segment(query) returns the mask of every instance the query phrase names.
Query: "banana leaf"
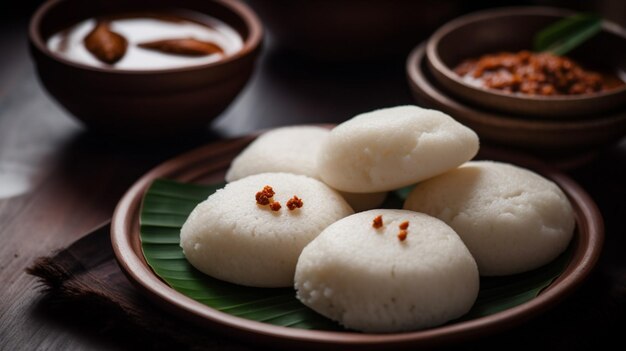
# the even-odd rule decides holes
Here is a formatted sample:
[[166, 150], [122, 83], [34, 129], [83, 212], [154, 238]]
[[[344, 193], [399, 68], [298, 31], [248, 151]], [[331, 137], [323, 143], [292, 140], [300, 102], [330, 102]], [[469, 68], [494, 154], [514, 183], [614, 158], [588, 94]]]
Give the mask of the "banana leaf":
[[[280, 326], [316, 330], [330, 330], [341, 331], [345, 329], [338, 324], [314, 312], [296, 299], [294, 288], [255, 288], [242, 286], [222, 281], [201, 273], [188, 263], [179, 244], [180, 240], [180, 229], [193, 208], [225, 184], [205, 185], [191, 184], [162, 179], [157, 179], [150, 187], [144, 195], [140, 219], [140, 229], [143, 252], [145, 257], [155, 274], [175, 290], [214, 309], [239, 317]], [[533, 271], [517, 275], [497, 278], [481, 278], [481, 287], [478, 298], [470, 312], [458, 320], [450, 323], [482, 317], [522, 304], [536, 297], [544, 288], [548, 286], [562, 273], [571, 258], [571, 244], [569, 249], [557, 259], [545, 266]], [[408, 192], [406, 188], [404, 191], [391, 193], [385, 205], [399, 208]]]

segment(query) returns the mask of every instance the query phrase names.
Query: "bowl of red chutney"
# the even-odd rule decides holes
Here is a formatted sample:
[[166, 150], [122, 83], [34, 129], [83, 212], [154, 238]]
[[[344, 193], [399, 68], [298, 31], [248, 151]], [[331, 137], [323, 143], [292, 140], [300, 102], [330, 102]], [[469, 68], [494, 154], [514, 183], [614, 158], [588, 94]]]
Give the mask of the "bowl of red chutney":
[[451, 95], [467, 104], [492, 111], [532, 118], [585, 118], [626, 109], [626, 30], [609, 21], [602, 21], [600, 32], [571, 51], [561, 56], [548, 52], [532, 52], [533, 39], [541, 30], [574, 13], [567, 10], [544, 7], [513, 7], [477, 12], [457, 18], [438, 29], [426, 43], [426, 64], [436, 82]]

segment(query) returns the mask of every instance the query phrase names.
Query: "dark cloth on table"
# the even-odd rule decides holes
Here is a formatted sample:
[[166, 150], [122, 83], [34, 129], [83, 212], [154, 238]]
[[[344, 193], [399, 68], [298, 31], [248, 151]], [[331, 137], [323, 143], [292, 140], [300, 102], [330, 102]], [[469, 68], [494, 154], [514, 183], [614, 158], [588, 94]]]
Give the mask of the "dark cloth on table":
[[[82, 238], [67, 248], [50, 257], [39, 258], [27, 272], [40, 278], [50, 302], [58, 313], [66, 313], [70, 311], [79, 318], [97, 322], [103, 334], [123, 333], [126, 343], [150, 349], [189, 349], [244, 350], [244, 346], [174, 317], [164, 312], [137, 291], [127, 279], [117, 264], [111, 247], [108, 224]], [[626, 268], [607, 265], [602, 259], [598, 268], [581, 288], [552, 310], [506, 332], [481, 338], [461, 345], [465, 349], [504, 348], [508, 350], [527, 349], [563, 349], [574, 350], [593, 349], [622, 339], [626, 320]]]
[[188, 349], [247, 350], [248, 349], [181, 320], [162, 311], [144, 296], [133, 286], [122, 272], [115, 259], [109, 236], [110, 225], [105, 225], [52, 256], [39, 258], [27, 271], [40, 278], [53, 310], [59, 313], [72, 313], [77, 317], [96, 324], [103, 333], [122, 334], [130, 343], [143, 349], [181, 350]]

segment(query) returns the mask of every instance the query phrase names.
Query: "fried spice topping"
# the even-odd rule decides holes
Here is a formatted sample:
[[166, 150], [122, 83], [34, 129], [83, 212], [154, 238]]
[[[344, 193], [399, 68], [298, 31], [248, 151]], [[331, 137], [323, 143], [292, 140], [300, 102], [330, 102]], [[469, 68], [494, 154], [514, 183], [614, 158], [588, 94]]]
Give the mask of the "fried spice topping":
[[377, 215], [379, 216], [375, 217], [372, 223], [372, 227], [376, 228], [377, 229], [382, 227], [383, 225], [382, 215]]
[[264, 186], [263, 191], [257, 192], [255, 196], [257, 204], [262, 205], [267, 205], [273, 202], [272, 198], [275, 194], [275, 193], [272, 187], [268, 185]]
[[406, 240], [408, 232], [407, 231], [407, 230], [409, 226], [409, 221], [405, 221], [401, 223], [400, 222], [399, 227], [400, 230], [398, 234], [398, 238], [401, 242], [402, 241]]
[[[408, 233], [409, 221], [404, 221], [398, 225], [400, 230], [397, 235], [398, 239], [402, 241], [406, 240]], [[373, 219], [372, 226], [373, 227], [377, 229], [381, 228], [383, 226], [383, 222], [382, 215], [378, 215]]]
[[[264, 206], [268, 204], [272, 211], [279, 211], [282, 207], [280, 203], [272, 198], [274, 197], [275, 193], [272, 187], [267, 184], [261, 191], [257, 192], [255, 196], [257, 204]], [[292, 211], [303, 206], [303, 201], [298, 196], [294, 195], [291, 199], [288, 200], [286, 205], [290, 211]]]
[[400, 241], [402, 241], [406, 240], [408, 232], [406, 230], [402, 229], [401, 229], [398, 234], [397, 236]]
[[280, 203], [276, 201], [276, 202], [273, 201], [269, 206], [272, 211], [278, 211], [282, 208], [281, 207]]
[[303, 205], [303, 201], [295, 195], [290, 199], [289, 199], [286, 205], [290, 211], [294, 210], [297, 208], [301, 208]]

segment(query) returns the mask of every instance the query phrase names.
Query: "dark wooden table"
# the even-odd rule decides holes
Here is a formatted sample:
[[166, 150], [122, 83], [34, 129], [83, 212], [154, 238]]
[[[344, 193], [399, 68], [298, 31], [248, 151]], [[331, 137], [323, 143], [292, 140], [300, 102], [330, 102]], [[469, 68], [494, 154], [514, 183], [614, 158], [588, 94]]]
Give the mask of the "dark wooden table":
[[[183, 142], [154, 145], [133, 144], [97, 137], [89, 133], [50, 98], [39, 84], [28, 54], [26, 39], [26, 15], [21, 19], [2, 21], [0, 25], [0, 171], [0, 350], [35, 349], [116, 349], [124, 346], [123, 340], [108, 340], [96, 331], [50, 312], [36, 287], [36, 280], [23, 271], [36, 258], [68, 245], [111, 217], [116, 202], [135, 179], [155, 165], [181, 152], [223, 137], [245, 134], [254, 130], [287, 124], [339, 122], [358, 113], [381, 107], [413, 103], [404, 76], [404, 62], [403, 58], [378, 65], [336, 66], [306, 63], [274, 50], [268, 44], [255, 74], [245, 90], [234, 103], [211, 127], [204, 136]], [[570, 172], [596, 200], [605, 218], [607, 239], [598, 274], [626, 274], [626, 260], [624, 256], [626, 232], [626, 143], [624, 139], [621, 144], [607, 149], [592, 164]], [[598, 286], [597, 289], [616, 289], [626, 292], [623, 286]], [[617, 321], [625, 322], [624, 314], [617, 316]]]

